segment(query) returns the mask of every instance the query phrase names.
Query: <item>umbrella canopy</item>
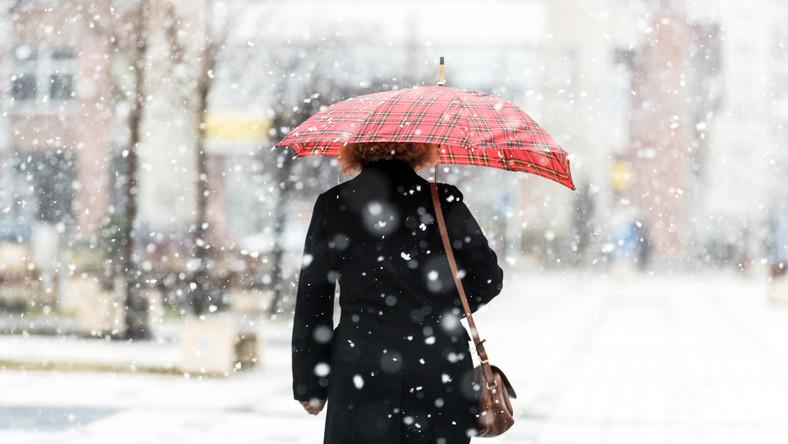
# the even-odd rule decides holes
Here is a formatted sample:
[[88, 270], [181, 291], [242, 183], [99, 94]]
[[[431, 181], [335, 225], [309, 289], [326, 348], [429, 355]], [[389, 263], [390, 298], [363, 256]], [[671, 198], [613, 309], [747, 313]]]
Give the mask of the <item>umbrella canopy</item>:
[[336, 103], [317, 113], [289, 132], [276, 146], [292, 148], [296, 156], [317, 155], [334, 156], [345, 143], [391, 142], [413, 142], [432, 143], [440, 146], [440, 163], [477, 165], [531, 173], [550, 179], [574, 190], [567, 154], [548, 133], [522, 110], [510, 101], [476, 91], [439, 85], [435, 86], [420, 86], [359, 96]]

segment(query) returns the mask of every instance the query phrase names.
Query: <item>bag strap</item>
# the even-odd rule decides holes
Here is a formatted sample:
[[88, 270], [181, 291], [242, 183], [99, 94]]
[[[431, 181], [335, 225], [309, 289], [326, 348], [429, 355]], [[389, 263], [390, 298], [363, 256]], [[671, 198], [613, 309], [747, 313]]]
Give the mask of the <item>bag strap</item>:
[[492, 370], [489, 364], [487, 353], [483, 345], [484, 340], [480, 339], [464, 289], [458, 272], [458, 268], [456, 262], [449, 238], [443, 213], [440, 203], [440, 199], [436, 182], [430, 182], [432, 201], [443, 245], [450, 267], [454, 282], [458, 291], [475, 346], [482, 367], [482, 371], [488, 384], [494, 383]]

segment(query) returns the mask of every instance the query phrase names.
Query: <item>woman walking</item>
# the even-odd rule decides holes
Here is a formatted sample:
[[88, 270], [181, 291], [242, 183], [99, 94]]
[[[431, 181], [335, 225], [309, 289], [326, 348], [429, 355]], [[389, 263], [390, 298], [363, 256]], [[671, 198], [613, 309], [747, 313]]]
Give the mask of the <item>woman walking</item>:
[[[326, 406], [324, 444], [467, 443], [475, 433], [478, 393], [473, 376], [473, 364], [468, 343], [470, 338], [459, 320], [465, 316], [441, 242], [430, 195], [429, 182], [415, 172], [438, 161], [436, 144], [380, 142], [344, 145], [338, 158], [345, 173], [361, 170], [357, 176], [322, 193], [316, 201], [307, 234], [298, 285], [292, 340], [293, 394], [309, 413], [317, 414]], [[494, 253], [456, 186], [441, 183], [437, 186], [453, 249], [472, 311], [494, 298], [502, 289], [503, 272]], [[339, 283], [340, 316], [338, 326], [333, 325], [335, 284]]]

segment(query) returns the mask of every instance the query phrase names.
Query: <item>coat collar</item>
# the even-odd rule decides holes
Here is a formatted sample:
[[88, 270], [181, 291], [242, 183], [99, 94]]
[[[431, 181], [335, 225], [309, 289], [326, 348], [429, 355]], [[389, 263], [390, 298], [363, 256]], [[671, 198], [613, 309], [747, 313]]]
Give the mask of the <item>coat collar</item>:
[[402, 159], [392, 158], [393, 159], [388, 159], [372, 161], [363, 166], [360, 174], [363, 175], [370, 172], [382, 173], [389, 176], [418, 176], [418, 173], [412, 168], [408, 162]]

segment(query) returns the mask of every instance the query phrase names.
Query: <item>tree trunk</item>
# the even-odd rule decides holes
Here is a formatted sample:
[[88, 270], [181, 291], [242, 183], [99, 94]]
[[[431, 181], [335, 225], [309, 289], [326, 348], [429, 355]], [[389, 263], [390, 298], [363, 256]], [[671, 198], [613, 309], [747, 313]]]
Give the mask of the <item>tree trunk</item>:
[[287, 205], [292, 187], [287, 183], [292, 170], [292, 152], [283, 149], [277, 162], [276, 182], [279, 189], [278, 198], [276, 199], [274, 227], [273, 233], [274, 239], [273, 246], [271, 255], [272, 265], [273, 298], [269, 309], [269, 316], [273, 316], [277, 314], [278, 308], [283, 297], [283, 286], [285, 282], [285, 278], [282, 265], [284, 257], [284, 248], [282, 244], [282, 240], [285, 230], [287, 222]]
[[208, 97], [212, 84], [212, 73], [215, 63], [215, 45], [209, 44], [204, 52], [205, 62], [200, 77], [198, 87], [198, 107], [196, 153], [197, 171], [196, 194], [196, 213], [194, 233], [194, 255], [198, 262], [198, 266], [194, 278], [196, 286], [192, 294], [192, 307], [195, 314], [200, 315], [209, 311], [212, 305], [218, 309], [221, 305], [218, 290], [211, 281], [209, 264], [211, 251], [208, 236], [207, 206], [210, 191], [208, 180], [206, 144], [206, 120], [208, 108]]
[[124, 222], [121, 234], [123, 241], [121, 256], [122, 267], [126, 283], [125, 290], [125, 336], [130, 339], [143, 339], [151, 337], [148, 325], [148, 303], [146, 298], [140, 294], [140, 280], [134, 256], [134, 227], [137, 215], [138, 149], [141, 139], [141, 128], [145, 103], [145, 69], [147, 60], [147, 27], [149, 0], [143, 0], [139, 12], [139, 19], [136, 39], [135, 82], [135, 95], [133, 99], [133, 105], [129, 118], [129, 126], [130, 132], [127, 159], [127, 178], [125, 186]]
[[[209, 236], [209, 223], [207, 215], [207, 208], [211, 192], [209, 182], [206, 127], [209, 105], [209, 96], [212, 88], [219, 49], [223, 46], [225, 36], [215, 36], [208, 17], [205, 23], [204, 45], [202, 49], [202, 61], [197, 82], [197, 101], [196, 106], [198, 114], [195, 119], [197, 140], [195, 144], [196, 154], [196, 205], [195, 226], [193, 232], [193, 253], [198, 265], [193, 277], [195, 286], [191, 294], [191, 303], [194, 314], [199, 315], [225, 308], [222, 296], [222, 290], [214, 281], [211, 274], [212, 251]], [[210, 11], [212, 4], [211, 0], [205, 0], [206, 11]], [[177, 41], [173, 36], [171, 42]]]

